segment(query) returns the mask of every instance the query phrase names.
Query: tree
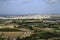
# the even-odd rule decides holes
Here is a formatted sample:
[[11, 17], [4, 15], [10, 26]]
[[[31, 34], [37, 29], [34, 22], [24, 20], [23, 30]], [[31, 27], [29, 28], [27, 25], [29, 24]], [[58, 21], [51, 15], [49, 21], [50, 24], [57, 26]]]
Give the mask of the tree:
[[19, 36], [15, 39], [17, 40], [21, 40]]
[[33, 30], [32, 26], [28, 26], [30, 30]]
[[15, 24], [14, 27], [15, 28], [16, 28]]
[[7, 40], [10, 40], [10, 37], [8, 37]]

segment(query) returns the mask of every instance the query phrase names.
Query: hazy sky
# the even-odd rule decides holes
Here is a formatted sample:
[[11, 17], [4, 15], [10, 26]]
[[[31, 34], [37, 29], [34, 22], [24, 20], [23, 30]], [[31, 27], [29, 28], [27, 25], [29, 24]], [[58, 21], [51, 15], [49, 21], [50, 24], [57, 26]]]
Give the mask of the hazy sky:
[[32, 14], [60, 14], [60, 0], [0, 0], [0, 15], [19, 15]]

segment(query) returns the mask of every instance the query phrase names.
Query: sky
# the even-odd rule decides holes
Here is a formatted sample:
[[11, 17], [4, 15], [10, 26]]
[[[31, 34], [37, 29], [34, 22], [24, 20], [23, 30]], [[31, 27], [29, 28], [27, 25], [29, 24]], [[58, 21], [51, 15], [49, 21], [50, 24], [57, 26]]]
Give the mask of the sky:
[[0, 15], [20, 15], [33, 14], [60, 14], [60, 0], [0, 0]]

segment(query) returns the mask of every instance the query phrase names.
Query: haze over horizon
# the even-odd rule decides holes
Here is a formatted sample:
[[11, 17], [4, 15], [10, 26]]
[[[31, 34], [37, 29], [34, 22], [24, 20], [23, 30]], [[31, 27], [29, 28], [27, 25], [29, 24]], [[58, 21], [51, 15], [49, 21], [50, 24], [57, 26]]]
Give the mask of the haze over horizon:
[[3, 16], [5, 15], [9, 16], [7, 15], [21, 15], [34, 14], [60, 14], [60, 0], [0, 0], [0, 16], [3, 15]]

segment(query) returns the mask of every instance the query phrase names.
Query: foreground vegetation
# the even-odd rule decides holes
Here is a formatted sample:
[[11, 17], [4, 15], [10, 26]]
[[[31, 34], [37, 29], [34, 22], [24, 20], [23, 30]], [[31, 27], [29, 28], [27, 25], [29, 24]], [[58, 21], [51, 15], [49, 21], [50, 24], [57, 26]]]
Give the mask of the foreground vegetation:
[[[43, 39], [47, 40], [52, 38], [54, 40], [60, 40], [60, 22], [55, 22], [57, 21], [53, 22], [46, 22], [40, 21], [37, 19], [38, 20], [34, 19], [29, 19], [31, 20], [27, 19], [20, 19], [10, 20], [12, 19], [8, 20], [2, 20], [1, 18], [0, 22], [0, 26], [1, 24], [4, 25], [13, 25], [13, 28], [8, 27], [10, 28], [0, 28], [0, 31], [9, 31], [7, 32], [12, 31], [19, 31], [20, 32], [19, 28], [20, 29], [28, 29], [32, 31], [33, 31], [34, 34], [31, 34], [31, 36], [28, 36], [21, 39], [18, 37], [18, 40], [36, 40]], [[30, 21], [33, 20], [36, 22], [28, 22]], [[16, 27], [16, 25], [17, 25], [17, 26]], [[29, 20], [29, 21], [28, 21], [28, 20]]]

